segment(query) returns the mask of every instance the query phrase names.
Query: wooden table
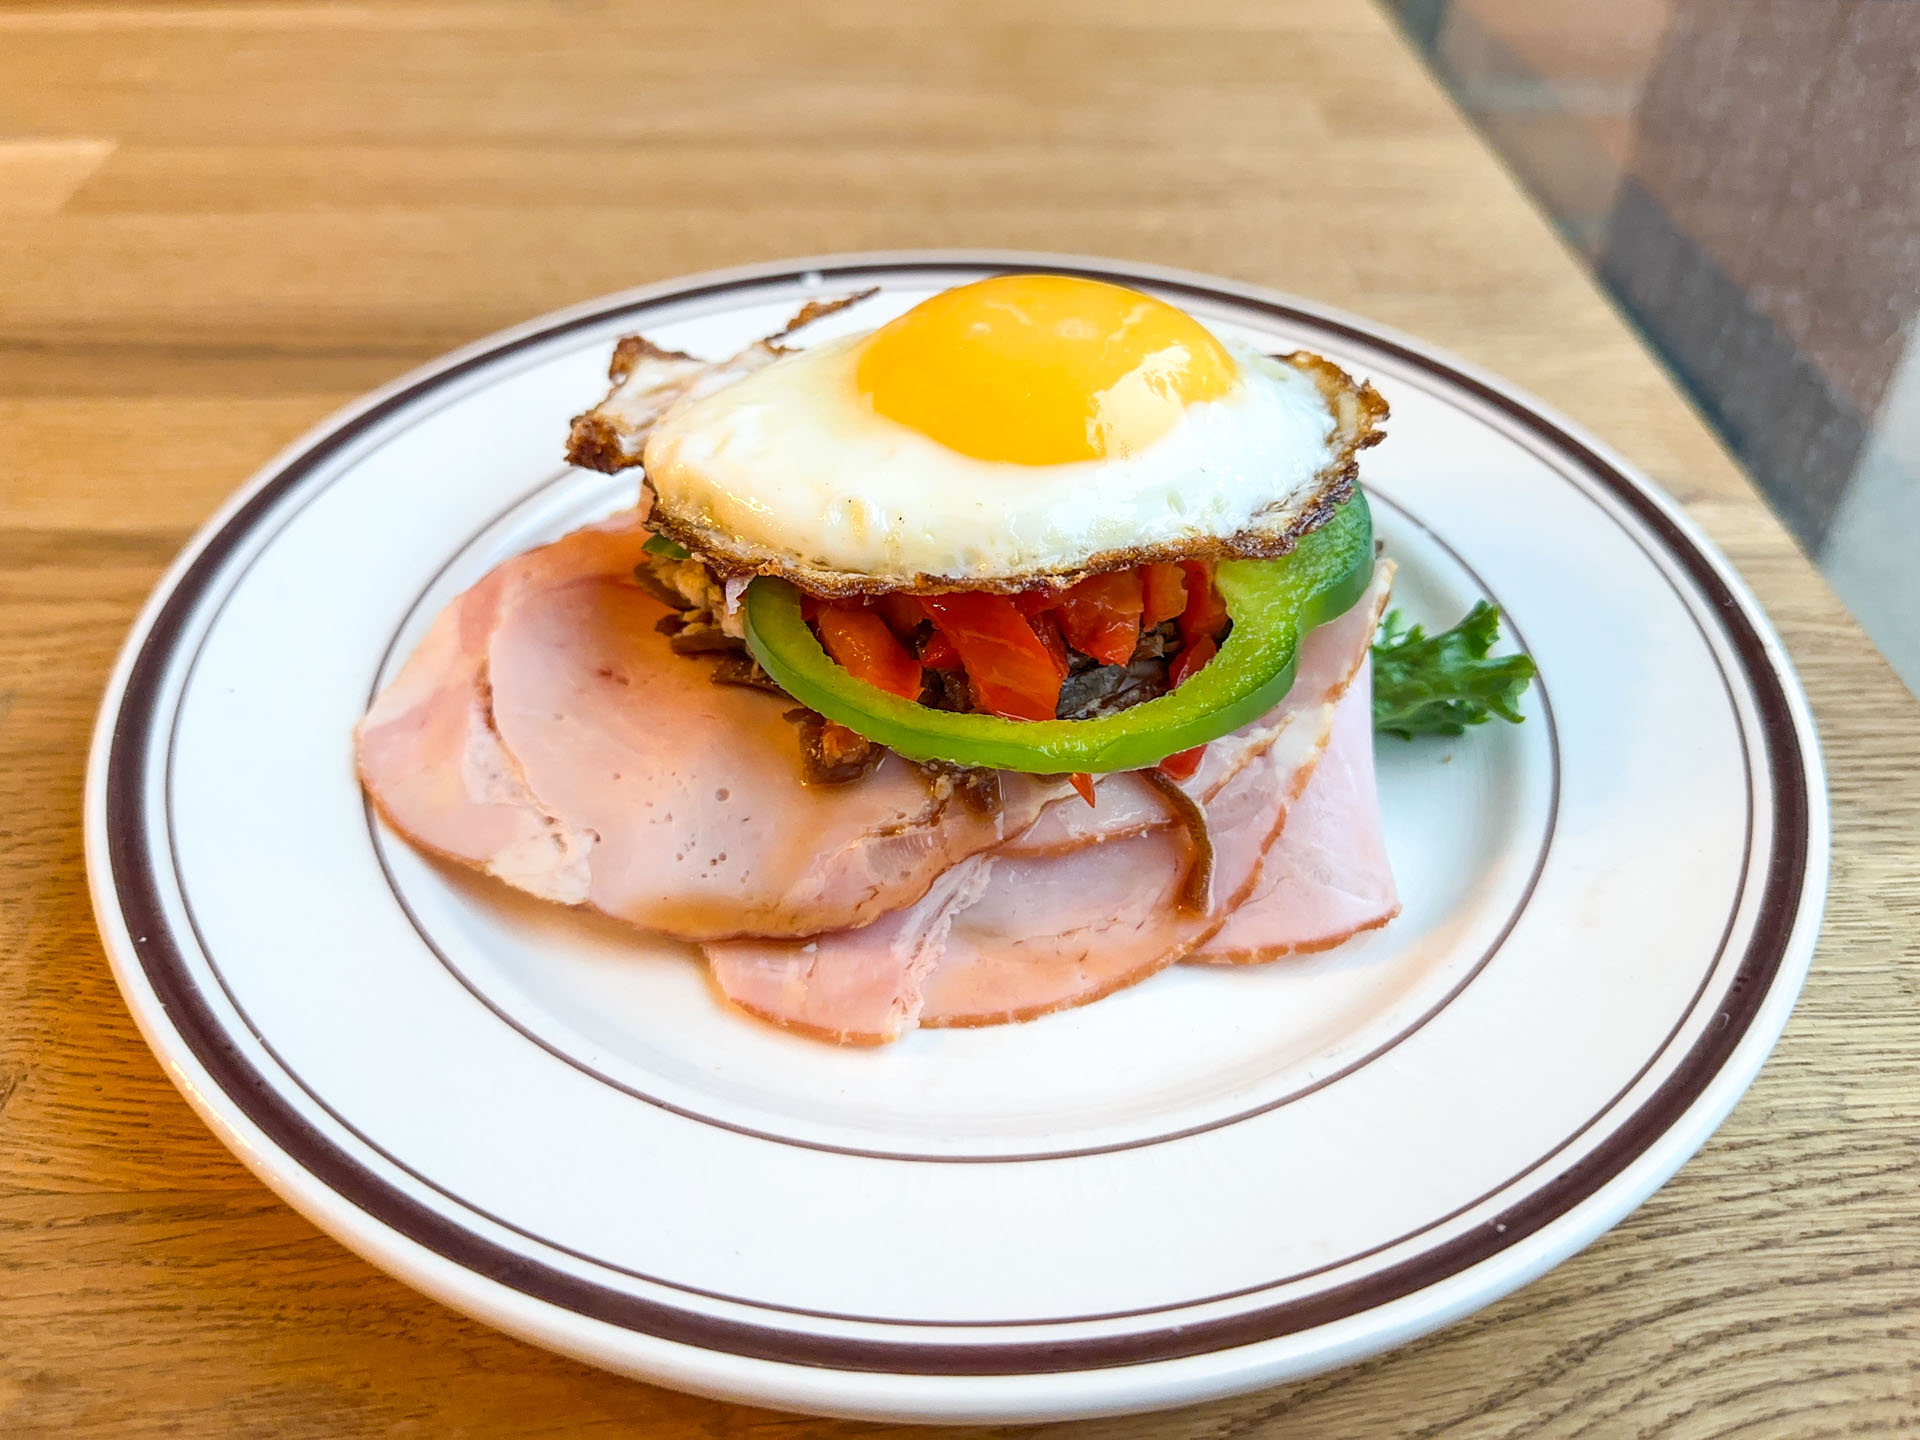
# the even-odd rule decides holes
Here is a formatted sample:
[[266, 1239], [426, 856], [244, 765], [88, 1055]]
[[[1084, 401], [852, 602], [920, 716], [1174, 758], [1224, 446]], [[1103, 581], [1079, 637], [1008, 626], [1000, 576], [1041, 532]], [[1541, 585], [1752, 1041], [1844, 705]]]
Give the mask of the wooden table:
[[446, 348], [563, 303], [693, 269], [786, 255], [895, 246], [1010, 246], [1099, 253], [1208, 270], [1313, 296], [1430, 338], [1517, 380], [1623, 449], [1680, 498], [1729, 553], [1775, 617], [1814, 700], [1833, 778], [1836, 850], [1832, 909], [1811, 984], [1776, 1056], [1723, 1130], [1673, 1183], [1589, 1252], [1469, 1322], [1365, 1365], [1256, 1396], [1083, 1432], [1209, 1436], [1827, 1435], [1903, 1428], [1920, 1414], [1920, 713], [1674, 388], [1373, 8], [1360, 0], [995, 0], [443, 4], [0, 7], [0, 1107], [0, 1430], [11, 1436], [186, 1435], [825, 1434], [849, 1427], [724, 1407], [613, 1378], [504, 1338], [415, 1295], [320, 1235], [253, 1180], [193, 1118], [141, 1043], [110, 981], [86, 901], [78, 817], [87, 731], [108, 664], [148, 586], [197, 523], [274, 450], [341, 403]]

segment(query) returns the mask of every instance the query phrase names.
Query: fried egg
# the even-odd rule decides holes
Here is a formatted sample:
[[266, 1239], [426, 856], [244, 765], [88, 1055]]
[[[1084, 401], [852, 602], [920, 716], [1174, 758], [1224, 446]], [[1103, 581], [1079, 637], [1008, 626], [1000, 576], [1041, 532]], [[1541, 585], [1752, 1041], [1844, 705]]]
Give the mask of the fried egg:
[[1176, 307], [1134, 289], [1063, 275], [1004, 275], [941, 292], [877, 329], [764, 359], [723, 384], [699, 384], [652, 422], [639, 455], [652, 496], [652, 524], [727, 570], [783, 574], [820, 593], [949, 588], [1018, 589], [1161, 558], [1281, 554], [1351, 491], [1357, 450], [1379, 438], [1380, 397], [1317, 355], [1273, 357], [1217, 335]]

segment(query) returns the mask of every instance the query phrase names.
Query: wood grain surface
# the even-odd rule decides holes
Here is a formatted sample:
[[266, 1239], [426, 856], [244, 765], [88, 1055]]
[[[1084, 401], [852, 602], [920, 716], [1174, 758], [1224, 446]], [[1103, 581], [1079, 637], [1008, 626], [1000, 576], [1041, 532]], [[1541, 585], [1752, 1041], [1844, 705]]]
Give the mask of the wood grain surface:
[[1475, 1319], [1363, 1365], [1233, 1402], [1074, 1428], [1086, 1436], [1817, 1436], [1895, 1432], [1920, 1421], [1920, 711], [1640, 345], [1372, 7], [1361, 0], [866, 0], [64, 6], [0, 5], [0, 1431], [10, 1436], [836, 1435], [866, 1429], [717, 1405], [607, 1376], [499, 1336], [420, 1297], [354, 1258], [261, 1188], [196, 1121], [142, 1044], [114, 989], [90, 920], [79, 825], [85, 742], [110, 660], [146, 591], [189, 532], [270, 454], [344, 401], [458, 342], [597, 293], [721, 264], [824, 251], [905, 246], [1009, 246], [1091, 252], [1207, 270], [1312, 296], [1431, 339], [1514, 379], [1624, 450], [1681, 500], [1728, 552], [1774, 617], [1812, 696], [1831, 769], [1836, 847], [1833, 900], [1813, 978], [1777, 1054], [1723, 1129], [1675, 1181], [1589, 1251]]

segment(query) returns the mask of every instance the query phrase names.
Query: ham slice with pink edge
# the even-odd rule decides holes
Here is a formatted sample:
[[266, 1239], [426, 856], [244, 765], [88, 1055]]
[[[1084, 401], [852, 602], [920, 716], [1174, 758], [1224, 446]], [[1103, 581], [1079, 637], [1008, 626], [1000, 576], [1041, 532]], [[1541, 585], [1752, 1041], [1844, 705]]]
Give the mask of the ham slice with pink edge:
[[789, 699], [751, 688], [711, 683], [709, 663], [675, 654], [655, 626], [666, 608], [631, 582], [594, 576], [528, 595], [501, 620], [489, 649], [493, 725], [541, 805], [586, 845], [589, 876], [586, 901], [611, 916], [676, 937], [702, 940], [739, 935], [806, 935], [867, 923], [919, 900], [949, 867], [1028, 825], [1055, 789], [1023, 777], [1004, 777], [1002, 812], [988, 817], [935, 797], [921, 771], [890, 754], [856, 785], [807, 786]]
[[[1215, 857], [1212, 897], [1204, 913], [1180, 910], [1177, 898], [1186, 863], [1184, 831], [1165, 827], [1059, 856], [988, 859], [993, 871], [979, 898], [953, 916], [944, 950], [923, 981], [919, 1022], [923, 1027], [987, 1025], [1021, 1020], [1088, 1003], [1212, 947], [1215, 937], [1261, 889], [1264, 867], [1288, 845], [1295, 811], [1309, 804], [1330, 737], [1343, 715], [1359, 715], [1370, 742], [1370, 687], [1360, 682], [1289, 710], [1269, 747], [1251, 758], [1204, 806]], [[1356, 823], [1377, 827], [1377, 819], [1356, 815]]]
[[1276, 844], [1268, 851], [1252, 893], [1231, 913], [1214, 937], [1187, 959], [1191, 962], [1244, 964], [1264, 962], [1290, 954], [1328, 949], [1361, 932], [1383, 926], [1399, 914], [1400, 906], [1382, 827], [1375, 781], [1370, 702], [1370, 669], [1364, 671], [1337, 712], [1329, 742], [1299, 803], [1294, 807]]
[[[981, 894], [952, 917], [945, 943], [921, 984], [919, 1022], [922, 1027], [968, 1027], [1014, 1022], [1091, 1002], [1164, 970], [1207, 939], [1255, 883], [1263, 851], [1284, 819], [1288, 790], [1281, 771], [1287, 764], [1278, 744], [1256, 758], [1205, 807], [1215, 856], [1211, 892], [1201, 910], [1183, 909], [1181, 895], [1190, 859], [1185, 830], [1167, 826], [1055, 856], [991, 856]], [[1318, 730], [1311, 712], [1302, 711], [1294, 724], [1303, 732]]]
[[955, 864], [917, 903], [883, 916], [868, 925], [803, 941], [745, 938], [705, 945], [714, 981], [726, 998], [746, 1011], [784, 1027], [843, 1044], [875, 1044], [889, 1041], [917, 1025], [921, 1007], [920, 982], [940, 958], [954, 914], [975, 899], [988, 878], [990, 860], [982, 855]]
[[[975, 861], [966, 883], [946, 897], [877, 924], [797, 942], [735, 941], [704, 947], [721, 993], [765, 1019], [845, 1040], [877, 1044], [917, 1027], [1002, 1024], [1089, 1002], [1154, 974], [1202, 946], [1257, 889], [1262, 860], [1311, 778], [1339, 711], [1355, 712], [1370, 729], [1368, 687], [1350, 683], [1363, 664], [1391, 581], [1392, 565], [1382, 564], [1367, 595], [1348, 613], [1308, 638], [1294, 688], [1275, 711], [1254, 727], [1266, 744], [1240, 746], [1239, 768], [1205, 803], [1215, 851], [1214, 891], [1204, 913], [1181, 910], [1179, 896], [1188, 861], [1185, 832], [1165, 823], [1063, 850], [1030, 848], [1024, 837]], [[858, 995], [861, 1004], [843, 1009], [826, 997]], [[1063, 800], [1038, 822], [1077, 805]]]
[[[845, 1043], [884, 1043], [922, 1025], [981, 1025], [1019, 1019], [1067, 1004], [1085, 1003], [1167, 966], [1218, 926], [1211, 914], [1183, 912], [1178, 903], [1188, 859], [1184, 834], [1162, 827], [1058, 856], [981, 855], [955, 869], [967, 873], [951, 887], [937, 887], [920, 904], [865, 926], [795, 941], [745, 939], [705, 945], [714, 981], [725, 998], [763, 1019]], [[1258, 859], [1257, 842], [1225, 862], [1236, 874], [1215, 878], [1241, 887], [1251, 882]]]
[[785, 698], [710, 682], [711, 663], [674, 654], [654, 625], [667, 610], [628, 578], [648, 534], [630, 514], [507, 561], [451, 605], [359, 726], [358, 743], [362, 782], [389, 824], [429, 850], [471, 864], [543, 898], [588, 905], [640, 926], [694, 941], [735, 934], [802, 935], [862, 924], [915, 903], [953, 864], [1025, 827], [1062, 787], [1009, 775], [1002, 814], [986, 818], [932, 794], [918, 770], [891, 756], [857, 786], [809, 787], [802, 778], [798, 740]]
[[633, 512], [625, 512], [498, 565], [443, 610], [395, 679], [381, 691], [356, 729], [356, 758], [363, 787], [387, 823], [423, 849], [471, 865], [543, 898], [574, 904], [587, 898], [588, 877], [581, 839], [538, 805], [492, 726], [486, 655], [499, 618], [529, 592], [559, 582], [593, 575], [627, 575], [639, 560], [648, 535]]

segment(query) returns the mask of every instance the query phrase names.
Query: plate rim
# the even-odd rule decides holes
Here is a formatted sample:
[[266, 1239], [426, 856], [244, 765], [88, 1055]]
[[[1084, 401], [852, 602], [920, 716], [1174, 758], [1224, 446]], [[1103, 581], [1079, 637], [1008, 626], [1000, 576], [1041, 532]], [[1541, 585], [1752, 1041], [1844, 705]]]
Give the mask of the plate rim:
[[[207, 521], [160, 580], [129, 633], [100, 704], [86, 778], [86, 855], [96, 917], [121, 994], [163, 1067], [216, 1134], [282, 1198], [362, 1255], [458, 1309], [538, 1342], [608, 1366], [711, 1394], [872, 1418], [1014, 1418], [1104, 1413], [1222, 1393], [1370, 1354], [1495, 1299], [1589, 1242], [1677, 1170], [1733, 1106], [1773, 1046], [1802, 984], [1822, 920], [1830, 847], [1823, 761], [1805, 695], [1770, 623], [1740, 576], [1683, 512], [1622, 457], [1509, 384], [1429, 344], [1327, 306], [1204, 274], [1098, 257], [998, 250], [859, 252], [776, 261], [680, 277], [586, 301], [487, 336], [401, 376], [322, 420], [269, 461]], [[1174, 1355], [1096, 1359], [1056, 1369], [922, 1369], [923, 1359], [876, 1370], [793, 1353], [769, 1354], [683, 1324], [680, 1339], [554, 1303], [474, 1267], [460, 1246], [431, 1246], [352, 1199], [262, 1126], [238, 1089], [271, 1104], [273, 1088], [237, 1054], [207, 1056], [176, 1024], [140, 952], [172, 944], [159, 926], [134, 941], [115, 878], [121, 844], [109, 821], [121, 768], [122, 707], [162, 616], [219, 538], [251, 533], [250, 508], [271, 506], [323, 452], [429, 391], [506, 353], [645, 306], [760, 285], [875, 272], [987, 268], [1049, 268], [1159, 285], [1308, 321], [1456, 382], [1576, 458], [1655, 534], [1666, 556], [1688, 575], [1694, 598], [1718, 603], [1722, 629], [1756, 702], [1776, 798], [1772, 835], [1798, 820], [1786, 846], [1776, 845], [1763, 896], [1788, 895], [1786, 910], [1764, 903], [1742, 969], [1767, 937], [1771, 963], [1738, 1021], [1719, 1032], [1724, 1043], [1701, 1042], [1615, 1136], [1650, 1129], [1643, 1144], [1529, 1230], [1426, 1282], [1347, 1312]], [[1373, 1319], [1367, 1334], [1307, 1368], [1279, 1369], [1197, 1365], [1347, 1322]], [[1192, 1376], [1119, 1386], [1133, 1399], [1090, 1393], [1068, 1401], [1070, 1377], [1116, 1376], [1113, 1365], [1141, 1373], [1185, 1366]], [[1400, 1333], [1385, 1316], [1477, 1275], [1494, 1273]], [[1638, 1122], [1684, 1077], [1686, 1094], [1643, 1128]], [[555, 1316], [609, 1329], [615, 1338], [589, 1336]], [[387, 1183], [344, 1154], [340, 1158], [379, 1187]], [[429, 1213], [432, 1224], [474, 1241], [449, 1220]], [[895, 1354], [927, 1346], [874, 1341]], [[967, 1393], [922, 1382], [965, 1380]], [[163, 643], [151, 663], [162, 666], [174, 647]], [[1783, 758], [1801, 783], [1783, 786]], [[220, 1051], [217, 1020], [207, 1028]]]

